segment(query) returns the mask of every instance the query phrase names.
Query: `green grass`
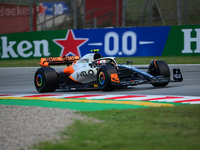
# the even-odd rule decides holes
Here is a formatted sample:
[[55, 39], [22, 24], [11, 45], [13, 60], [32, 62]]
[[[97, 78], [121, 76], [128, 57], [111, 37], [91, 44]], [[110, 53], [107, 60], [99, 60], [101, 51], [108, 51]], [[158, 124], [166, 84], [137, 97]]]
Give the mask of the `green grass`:
[[145, 64], [149, 64], [151, 60], [155, 59], [160, 60], [162, 60], [169, 64], [200, 64], [200, 55], [198, 56], [159, 56], [143, 57], [117, 57], [116, 60], [118, 63], [123, 63], [127, 61], [127, 60], [131, 60], [134, 62], [132, 63], [136, 65]]
[[23, 59], [19, 60], [21, 59], [17, 60], [19, 59], [7, 60], [0, 60], [0, 67], [37, 67], [37, 66], [39, 67], [40, 58], [36, 59]]
[[85, 112], [81, 112], [81, 114], [101, 120], [101, 122], [83, 121], [75, 121], [75, 123], [64, 131], [63, 130], [62, 135], [66, 138], [62, 138], [59, 142], [43, 142], [36, 146], [35, 147], [40, 150], [75, 150], [103, 150], [130, 150], [134, 149], [139, 150], [178, 150], [176, 149], [186, 150], [190, 149], [194, 150], [198, 150], [200, 146], [200, 105], [179, 105], [181, 106], [171, 107], [149, 108], [134, 109], [132, 110], [113, 110]]
[[[165, 61], [166, 63], [171, 64], [200, 64], [200, 55], [198, 56], [161, 56], [155, 57], [157, 56], [147, 57], [117, 57], [116, 59], [119, 64], [122, 63], [126, 63], [127, 60], [131, 60], [133, 61], [133, 65], [148, 64], [151, 60], [156, 58], [156, 59]], [[14, 60], [0, 60], [0, 67], [39, 67], [40, 58], [36, 59], [32, 59]]]

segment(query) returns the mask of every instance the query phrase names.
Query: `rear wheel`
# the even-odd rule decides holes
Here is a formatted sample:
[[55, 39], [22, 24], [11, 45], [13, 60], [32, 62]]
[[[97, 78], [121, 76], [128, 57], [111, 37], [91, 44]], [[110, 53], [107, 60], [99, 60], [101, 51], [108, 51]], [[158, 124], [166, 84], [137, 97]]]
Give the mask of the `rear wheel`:
[[110, 91], [114, 90], [115, 87], [112, 85], [111, 78], [111, 73], [117, 73], [117, 71], [115, 67], [110, 65], [104, 65], [100, 67], [97, 73], [97, 81], [99, 89], [103, 91]]
[[[149, 72], [151, 75], [156, 76], [164, 76], [170, 78], [170, 71], [168, 66], [166, 62], [162, 61], [158, 61], [155, 59], [150, 62], [148, 73]], [[163, 83], [159, 83], [151, 84], [155, 87], [160, 87], [168, 85], [169, 82], [165, 82]]]
[[45, 92], [53, 92], [55, 91], [57, 86], [58, 86], [58, 76], [56, 71], [52, 68], [39, 68], [36, 72], [34, 77], [34, 81], [35, 87], [37, 91], [42, 93]]

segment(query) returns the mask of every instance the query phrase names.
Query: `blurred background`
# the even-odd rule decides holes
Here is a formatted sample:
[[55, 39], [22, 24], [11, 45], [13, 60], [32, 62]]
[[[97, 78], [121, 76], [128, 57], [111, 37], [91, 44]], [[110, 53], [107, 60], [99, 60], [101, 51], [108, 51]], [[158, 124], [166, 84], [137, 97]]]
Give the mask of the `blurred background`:
[[20, 32], [42, 31], [53, 30], [79, 29], [96, 28], [128, 27], [162, 26], [185, 25], [194, 25], [200, 23], [200, 0], [0, 0], [0, 34]]

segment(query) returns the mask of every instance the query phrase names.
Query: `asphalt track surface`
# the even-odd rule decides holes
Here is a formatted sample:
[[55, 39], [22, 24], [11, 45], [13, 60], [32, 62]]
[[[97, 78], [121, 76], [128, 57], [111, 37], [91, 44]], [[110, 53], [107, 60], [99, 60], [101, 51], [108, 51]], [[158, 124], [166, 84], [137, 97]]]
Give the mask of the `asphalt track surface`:
[[[200, 96], [200, 64], [197, 64], [193, 65], [188, 64], [186, 65], [169, 65], [172, 76], [172, 69], [175, 68], [180, 68], [183, 76], [183, 82], [170, 82], [166, 87], [160, 88], [156, 88], [149, 84], [140, 85], [129, 87], [126, 89], [119, 89], [109, 92], [103, 92], [99, 90], [83, 90], [79, 91], [61, 90], [56, 90], [56, 91], [52, 93], [47, 93], [50, 94], [75, 94], [73, 95], [80, 94], [101, 94], [132, 95], [164, 95], [187, 96]], [[35, 71], [40, 67], [17, 67], [15, 68], [0, 68], [0, 94], [41, 94], [36, 91], [36, 90], [34, 86], [34, 75]], [[58, 71], [59, 71], [63, 70], [65, 66], [61, 66], [63, 67], [53, 67]]]

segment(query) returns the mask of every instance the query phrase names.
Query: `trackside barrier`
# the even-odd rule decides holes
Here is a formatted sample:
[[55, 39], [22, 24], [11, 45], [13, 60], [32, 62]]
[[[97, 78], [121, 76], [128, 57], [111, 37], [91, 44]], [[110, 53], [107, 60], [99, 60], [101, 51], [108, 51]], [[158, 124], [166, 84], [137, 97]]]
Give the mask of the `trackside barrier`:
[[89, 29], [77, 29], [50, 31], [31, 32], [21, 33], [4, 34], [0, 34], [0, 60], [11, 59], [15, 59], [49, 57], [54, 57], [65, 55], [75, 55], [82, 56], [90, 52], [91, 49], [100, 49], [100, 54], [103, 56], [126, 57], [149, 56], [167, 56], [174, 55], [178, 56], [191, 55], [200, 55], [200, 25], [189, 25], [187, 26], [173, 26], [151, 27], [142, 27], [120, 28]]

